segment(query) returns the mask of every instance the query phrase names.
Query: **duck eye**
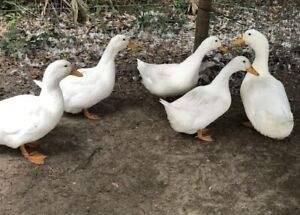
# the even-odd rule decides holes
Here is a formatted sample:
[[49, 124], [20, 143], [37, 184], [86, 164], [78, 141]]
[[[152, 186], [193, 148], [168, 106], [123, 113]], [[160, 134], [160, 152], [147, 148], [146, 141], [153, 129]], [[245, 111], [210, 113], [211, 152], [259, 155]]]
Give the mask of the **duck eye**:
[[215, 42], [218, 42], [218, 40], [215, 40]]
[[248, 33], [249, 36], [251, 36], [251, 33]]
[[64, 67], [68, 67], [68, 65], [64, 65]]
[[124, 39], [123, 37], [123, 41], [126, 41], [125, 37]]
[[243, 63], [246, 63], [245, 59], [244, 61], [243, 59]]

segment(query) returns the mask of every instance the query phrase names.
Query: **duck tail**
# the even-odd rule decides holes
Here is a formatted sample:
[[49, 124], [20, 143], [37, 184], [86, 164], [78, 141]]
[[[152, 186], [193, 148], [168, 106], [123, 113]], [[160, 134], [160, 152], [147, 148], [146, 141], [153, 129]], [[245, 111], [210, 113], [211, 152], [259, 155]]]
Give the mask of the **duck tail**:
[[35, 84], [41, 88], [42, 88], [42, 81], [38, 80], [33, 80]]
[[162, 99], [161, 99], [158, 101], [166, 107], [167, 105], [168, 107], [170, 103]]
[[140, 72], [144, 69], [146, 64], [144, 63], [146, 62], [141, 61], [143, 60], [137, 59], [137, 68]]

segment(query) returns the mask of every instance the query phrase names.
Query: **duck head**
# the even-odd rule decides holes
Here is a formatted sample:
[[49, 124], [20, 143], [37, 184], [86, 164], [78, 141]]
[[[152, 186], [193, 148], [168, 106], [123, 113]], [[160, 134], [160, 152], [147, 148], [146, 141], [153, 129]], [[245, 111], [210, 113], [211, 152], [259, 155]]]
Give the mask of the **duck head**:
[[254, 29], [249, 29], [251, 30], [247, 30], [242, 36], [238, 38], [233, 41], [233, 45], [236, 45], [234, 46], [245, 44], [250, 46], [254, 48], [254, 49], [258, 49], [264, 47], [265, 47], [268, 45], [268, 41], [266, 37], [261, 33], [258, 31]]
[[52, 79], [58, 81], [62, 80], [64, 78], [69, 75], [78, 76], [76, 77], [81, 77], [83, 76], [79, 71], [75, 70], [71, 63], [66, 60], [57, 60], [48, 65], [48, 66], [46, 69], [44, 76], [48, 78], [46, 79]]
[[120, 51], [126, 48], [130, 48], [132, 49], [137, 47], [137, 45], [131, 42], [130, 41], [128, 37], [124, 35], [117, 35], [111, 39], [111, 42], [116, 50], [116, 51]]
[[216, 36], [211, 36], [207, 38], [202, 42], [201, 46], [202, 45], [206, 45], [205, 46], [209, 47], [210, 50], [217, 50], [224, 54], [228, 52], [228, 48], [224, 46], [221, 40]]
[[256, 76], [259, 76], [259, 74], [253, 67], [248, 59], [249, 58], [247, 58], [243, 56], [238, 56], [236, 57], [230, 61], [230, 65], [233, 69], [235, 71], [245, 71], [252, 74]]

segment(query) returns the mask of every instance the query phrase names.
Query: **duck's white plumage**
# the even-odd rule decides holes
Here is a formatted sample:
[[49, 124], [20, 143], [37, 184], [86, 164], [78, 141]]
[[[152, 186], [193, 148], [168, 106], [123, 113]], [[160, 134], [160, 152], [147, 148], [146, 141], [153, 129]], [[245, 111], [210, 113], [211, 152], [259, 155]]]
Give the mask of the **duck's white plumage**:
[[150, 91], [152, 94], [163, 97], [181, 95], [185, 93], [189, 90], [196, 86], [199, 76], [199, 72], [202, 60], [207, 53], [218, 48], [224, 48], [222, 45], [220, 40], [215, 36], [211, 36], [203, 41], [194, 53], [186, 59], [181, 63], [177, 64], [149, 64], [137, 59], [137, 67], [139, 71], [142, 78], [142, 82], [146, 89]]
[[254, 128], [262, 134], [271, 138], [282, 139], [290, 135], [294, 126], [293, 117], [288, 99], [283, 84], [270, 74], [268, 66], [269, 50], [269, 44], [267, 38], [259, 32], [255, 30], [249, 30], [244, 33], [242, 40], [252, 48], [255, 52], [255, 59], [252, 66], [259, 72], [260, 76], [254, 78], [250, 75], [248, 73], [242, 83], [240, 93], [247, 116]]
[[53, 129], [57, 124], [62, 116], [64, 107], [62, 94], [59, 83], [63, 78], [70, 74], [72, 67], [68, 61], [62, 60], [51, 63], [46, 69], [43, 80], [45, 86], [43, 88], [39, 96], [29, 95], [20, 95], [0, 101], [0, 144], [8, 146], [12, 148], [16, 148], [24, 144], [40, 139]]
[[[167, 115], [169, 121], [172, 127], [175, 131], [190, 134], [196, 133], [200, 129], [204, 128], [224, 113], [229, 107], [231, 102], [230, 99], [228, 101], [228, 96], [224, 98], [217, 95], [218, 94], [215, 90], [208, 86], [206, 88], [202, 87], [198, 87], [189, 92], [179, 99], [171, 103], [166, 102], [166, 101], [161, 99], [160, 102], [164, 105]], [[225, 91], [224, 94], [228, 94]]]
[[[122, 35], [118, 35], [113, 37], [107, 46], [97, 66], [92, 68], [86, 68], [78, 69], [78, 71], [82, 73], [83, 77], [79, 78], [75, 77], [68, 77], [63, 80], [60, 84], [63, 94], [65, 106], [65, 111], [71, 113], [80, 113], [83, 109], [87, 109], [98, 103], [102, 100], [106, 98], [112, 93], [115, 82], [115, 64], [114, 60], [119, 51], [123, 50], [130, 44], [129, 40], [126, 36]], [[38, 81], [34, 81], [41, 87], [42, 83]]]
[[231, 104], [231, 97], [229, 87], [229, 79], [232, 74], [236, 72], [241, 70], [246, 71], [250, 66], [249, 60], [244, 57], [240, 56], [235, 58], [231, 61], [222, 69], [218, 75], [211, 84], [204, 86], [200, 86], [195, 88], [184, 95], [182, 97], [171, 103], [169, 103], [161, 99], [160, 101], [164, 106], [171, 126], [175, 131], [190, 134], [196, 133], [199, 130], [203, 129], [222, 115], [227, 111]]

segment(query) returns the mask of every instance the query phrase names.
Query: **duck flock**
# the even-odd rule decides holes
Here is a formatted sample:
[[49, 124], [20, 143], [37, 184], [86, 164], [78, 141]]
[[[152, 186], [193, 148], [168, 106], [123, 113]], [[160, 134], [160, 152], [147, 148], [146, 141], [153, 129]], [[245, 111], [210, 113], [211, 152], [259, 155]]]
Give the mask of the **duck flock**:
[[[281, 139], [288, 137], [293, 130], [294, 122], [289, 102], [283, 84], [270, 74], [268, 66], [269, 50], [269, 43], [266, 37], [257, 30], [252, 29], [247, 31], [240, 37], [234, 40], [231, 46], [235, 46], [245, 44], [250, 46], [255, 52], [255, 58], [252, 65], [245, 56], [238, 56], [234, 58], [224, 67], [210, 84], [203, 86], [197, 86], [202, 60], [207, 53], [214, 50], [225, 52], [231, 50], [223, 45], [221, 40], [215, 36], [211, 36], [205, 39], [193, 54], [178, 64], [150, 64], [137, 59], [137, 67], [142, 78], [142, 83], [149, 92], [161, 98], [160, 102], [164, 107], [171, 126], [175, 131], [188, 134], [197, 134], [198, 139], [204, 141], [213, 141], [212, 136], [208, 134], [207, 126], [225, 113], [231, 105], [231, 96], [229, 88], [229, 79], [233, 73], [240, 71], [247, 72], [241, 86], [240, 92], [245, 111], [249, 121], [244, 124], [253, 128], [260, 133], [270, 138]], [[75, 70], [70, 62], [63, 60], [58, 60], [49, 64], [44, 74], [42, 81], [34, 80], [41, 89], [40, 96], [28, 95], [20, 95], [0, 101], [0, 145], [5, 145], [12, 148], [20, 148], [22, 155], [34, 164], [43, 164], [46, 156], [36, 151], [28, 152], [26, 147], [34, 147], [38, 144], [38, 140], [50, 132], [59, 122], [64, 112], [76, 114], [82, 112], [87, 119], [94, 120], [101, 119], [98, 115], [91, 113], [88, 109], [112, 94], [115, 82], [115, 58], [119, 52], [127, 48], [136, 48], [135, 44], [130, 42], [129, 38], [123, 35], [117, 35], [110, 40], [98, 64], [92, 68], [83, 68]], [[172, 102], [167, 102], [166, 97], [182, 96]]]

